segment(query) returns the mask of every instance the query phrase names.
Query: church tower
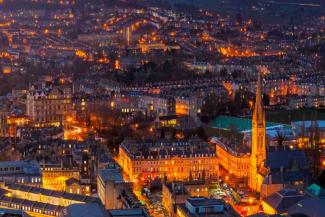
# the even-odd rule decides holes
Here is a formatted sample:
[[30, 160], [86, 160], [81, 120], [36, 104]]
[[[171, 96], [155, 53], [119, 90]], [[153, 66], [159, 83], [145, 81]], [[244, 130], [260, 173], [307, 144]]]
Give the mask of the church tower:
[[260, 192], [263, 178], [259, 173], [260, 168], [263, 167], [263, 164], [266, 158], [266, 125], [265, 114], [263, 106], [262, 97], [262, 88], [260, 72], [258, 72], [258, 76], [256, 92], [256, 99], [253, 113], [252, 122], [252, 138], [250, 163], [249, 186], [251, 189], [257, 192]]

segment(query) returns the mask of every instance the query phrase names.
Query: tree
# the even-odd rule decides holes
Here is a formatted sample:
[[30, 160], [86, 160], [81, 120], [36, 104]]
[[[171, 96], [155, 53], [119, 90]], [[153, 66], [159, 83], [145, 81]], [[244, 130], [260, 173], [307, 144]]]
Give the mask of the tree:
[[270, 98], [268, 94], [263, 94], [263, 102], [265, 106], [269, 106], [270, 104]]
[[323, 56], [322, 56], [319, 63], [319, 67], [321, 70], [325, 71], [325, 55]]
[[160, 138], [163, 139], [165, 138], [165, 131], [163, 127], [161, 130]]
[[219, 73], [220, 75], [220, 77], [226, 77], [228, 72], [227, 73], [227, 69], [226, 68], [222, 68]]
[[286, 138], [285, 137], [280, 131], [277, 131], [277, 135], [276, 139], [278, 144], [277, 145], [282, 148], [284, 145], [285, 144], [283, 144]]
[[7, 36], [2, 33], [0, 33], [0, 51], [2, 51], [8, 47], [9, 46], [9, 42]]
[[236, 20], [241, 27], [243, 19], [243, 18], [241, 14], [239, 13], [237, 13], [236, 16]]
[[236, 145], [237, 148], [238, 146], [239, 145], [240, 145], [243, 140], [243, 134], [239, 132], [239, 131], [236, 125], [230, 125], [229, 128], [229, 142], [232, 144]]
[[202, 140], [207, 140], [208, 138], [203, 127], [199, 127], [196, 131], [197, 134], [199, 138], [204, 139]]
[[238, 90], [240, 91], [236, 91], [234, 99], [232, 106], [234, 114], [232, 115], [238, 115], [244, 109], [248, 109], [249, 107], [249, 101], [253, 99], [253, 94], [250, 92], [246, 90]]
[[325, 170], [322, 170], [322, 171], [319, 177], [319, 182], [321, 187], [324, 188], [325, 188]]
[[206, 117], [206, 121], [208, 122], [215, 117], [222, 112], [219, 111], [222, 109], [222, 106], [220, 102], [222, 100], [215, 94], [210, 94], [206, 97], [205, 97], [203, 105], [201, 109], [201, 112], [202, 116]]
[[175, 139], [176, 139], [176, 137], [177, 131], [174, 127], [172, 133], [172, 138]]

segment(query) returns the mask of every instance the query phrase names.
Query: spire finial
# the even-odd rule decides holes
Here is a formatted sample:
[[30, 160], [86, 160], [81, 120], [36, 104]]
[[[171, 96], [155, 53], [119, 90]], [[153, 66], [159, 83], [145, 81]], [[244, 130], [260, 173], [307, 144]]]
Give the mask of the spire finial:
[[257, 78], [258, 76], [257, 81], [257, 85], [256, 96], [256, 100], [261, 100], [261, 91], [262, 93], [261, 86], [261, 75], [259, 69], [257, 72]]

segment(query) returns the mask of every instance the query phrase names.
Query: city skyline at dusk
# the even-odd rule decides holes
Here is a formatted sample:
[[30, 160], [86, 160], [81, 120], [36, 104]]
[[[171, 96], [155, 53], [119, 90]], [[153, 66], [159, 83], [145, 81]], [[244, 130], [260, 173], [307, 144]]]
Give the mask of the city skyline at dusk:
[[269, 1], [265, 0], [67, 0], [0, 0], [0, 216], [23, 217], [228, 217], [322, 217], [325, 210], [325, 2], [320, 0]]

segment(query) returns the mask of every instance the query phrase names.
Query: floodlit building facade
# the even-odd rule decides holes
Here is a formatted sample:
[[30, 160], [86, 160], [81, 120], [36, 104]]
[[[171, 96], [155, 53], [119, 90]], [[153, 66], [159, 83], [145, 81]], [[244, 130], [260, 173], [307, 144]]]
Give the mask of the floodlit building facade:
[[69, 168], [61, 167], [61, 165], [47, 165], [42, 167], [42, 187], [48, 189], [53, 190], [64, 191], [66, 188], [66, 181], [72, 178], [77, 179], [75, 180], [80, 180], [80, 172], [81, 172], [79, 168]]
[[126, 140], [119, 146], [119, 152], [118, 161], [124, 172], [128, 175], [130, 179], [135, 181], [138, 180], [143, 181], [147, 179], [163, 178], [169, 180], [188, 180], [195, 179], [216, 178], [219, 172], [218, 161], [215, 152], [215, 148], [197, 138], [192, 138], [192, 139], [181, 141], [169, 141], [165, 140], [153, 141], [144, 141]]
[[38, 88], [31, 88], [27, 95], [26, 104], [26, 109], [27, 115], [34, 123], [42, 125], [53, 125], [58, 126], [62, 124], [66, 116], [72, 113], [73, 106], [72, 99], [72, 90], [71, 86], [67, 85], [60, 86], [54, 86]]

